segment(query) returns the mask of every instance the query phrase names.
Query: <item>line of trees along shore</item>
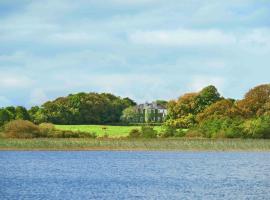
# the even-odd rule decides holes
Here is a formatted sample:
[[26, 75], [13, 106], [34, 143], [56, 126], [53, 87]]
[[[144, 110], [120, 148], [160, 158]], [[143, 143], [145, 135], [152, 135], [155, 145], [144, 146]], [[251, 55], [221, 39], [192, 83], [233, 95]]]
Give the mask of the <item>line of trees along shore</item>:
[[[270, 138], [270, 84], [265, 84], [254, 87], [246, 93], [243, 99], [237, 100], [222, 97], [215, 86], [210, 85], [195, 93], [188, 93], [181, 96], [176, 100], [172, 100], [167, 103], [168, 114], [164, 125], [164, 130], [162, 134], [164, 137], [179, 136], [218, 138], [222, 137], [231, 138], [236, 138], [240, 137], [247, 138]], [[29, 120], [36, 124], [47, 122], [57, 124], [106, 124], [119, 123], [124, 110], [137, 105], [134, 101], [128, 98], [123, 98], [107, 93], [80, 93], [76, 94], [72, 94], [66, 97], [60, 97], [53, 101], [48, 101], [39, 107], [35, 106], [28, 110], [21, 106], [15, 107], [0, 108], [0, 127], [12, 120], [18, 119]], [[181, 132], [184, 128], [189, 130], [185, 133]]]
[[229, 99], [223, 98], [214, 86], [209, 86], [196, 93], [189, 93], [182, 96], [175, 100], [170, 101], [168, 104], [168, 118], [166, 122], [167, 126], [173, 128], [186, 128], [190, 130], [186, 133], [191, 136], [195, 136], [213, 138], [225, 137], [228, 138], [236, 138], [240, 137], [247, 138], [270, 138], [270, 84], [265, 84], [257, 86], [246, 93], [243, 99], [239, 100]]
[[71, 94], [66, 97], [62, 97], [58, 98], [53, 101], [49, 101], [40, 106], [35, 106], [28, 110], [21, 106], [17, 107], [8, 107], [0, 109], [0, 126], [7, 122], [16, 119], [29, 120], [37, 124], [47, 122], [57, 124], [101, 124], [116, 123], [120, 122], [120, 118], [124, 109], [128, 107], [136, 105], [134, 101], [128, 98], [121, 98], [111, 94], [107, 93], [80, 93], [76, 94]]

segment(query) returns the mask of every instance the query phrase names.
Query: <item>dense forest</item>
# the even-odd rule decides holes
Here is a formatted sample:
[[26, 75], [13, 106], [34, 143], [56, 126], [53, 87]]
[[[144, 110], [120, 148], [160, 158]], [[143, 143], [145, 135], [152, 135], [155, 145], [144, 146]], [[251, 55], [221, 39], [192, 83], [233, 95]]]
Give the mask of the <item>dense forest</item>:
[[37, 124], [45, 122], [48, 122], [56, 124], [99, 124], [116, 123], [120, 121], [120, 116], [122, 115], [122, 111], [126, 108], [137, 104], [132, 100], [128, 98], [121, 98], [111, 94], [105, 93], [97, 94], [99, 93], [79, 93], [77, 94], [72, 94], [66, 97], [60, 97], [53, 101], [49, 101], [40, 106], [41, 107], [35, 106], [28, 111], [23, 107], [8, 107], [0, 109], [0, 125], [3, 125], [5, 122], [17, 119], [29, 120]]

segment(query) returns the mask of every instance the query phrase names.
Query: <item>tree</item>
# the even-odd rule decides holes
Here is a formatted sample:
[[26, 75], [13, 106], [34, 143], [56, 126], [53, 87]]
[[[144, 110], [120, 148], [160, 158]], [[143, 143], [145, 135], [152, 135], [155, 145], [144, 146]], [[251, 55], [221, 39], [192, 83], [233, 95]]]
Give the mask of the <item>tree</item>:
[[221, 99], [220, 95], [215, 87], [210, 85], [210, 86], [204, 88], [198, 93], [189, 93], [185, 94], [182, 96], [176, 101], [170, 101], [167, 106], [168, 110], [168, 117], [169, 121], [168, 123], [175, 126], [179, 128], [189, 128], [193, 126], [196, 122], [195, 119], [197, 114], [204, 111], [207, 107], [220, 100]]
[[205, 120], [216, 118], [223, 118], [225, 117], [234, 118], [238, 116], [241, 116], [241, 112], [235, 105], [234, 100], [228, 99], [223, 99], [214, 103], [208, 107], [201, 113], [199, 113], [196, 117], [196, 119], [199, 123]]
[[175, 119], [180, 118], [189, 114], [195, 114], [195, 110], [196, 106], [195, 102], [196, 98], [199, 95], [196, 93], [187, 93], [180, 97], [179, 98], [177, 101], [170, 101], [167, 106], [168, 110], [168, 117], [171, 119]]
[[17, 106], [15, 109], [16, 115], [15, 119], [29, 120], [30, 118], [29, 114], [28, 113], [27, 109], [22, 106]]
[[199, 94], [196, 98], [196, 107], [195, 112], [198, 113], [202, 112], [207, 106], [209, 106], [214, 103], [220, 100], [221, 98], [219, 93], [215, 86], [211, 85], [202, 89]]
[[129, 107], [124, 110], [123, 109], [123, 113], [121, 117], [121, 120], [125, 122], [137, 122], [139, 117], [139, 115], [135, 107], [133, 106], [131, 107]]
[[12, 118], [11, 114], [5, 109], [3, 108], [1, 109], [0, 110], [0, 126], [3, 126], [4, 124], [12, 119]]
[[120, 122], [120, 118], [124, 109], [131, 106], [135, 104], [135, 102], [128, 98], [123, 99], [114, 95], [107, 93], [100, 93], [102, 94], [94, 93], [80, 93], [76, 94], [71, 94], [66, 97], [60, 97], [53, 101], [49, 101], [43, 104], [39, 113], [39, 117], [47, 120], [45, 121], [57, 124], [98, 124], [115, 123]]
[[28, 111], [30, 118], [30, 119], [33, 123], [38, 124], [45, 122], [47, 122], [48, 121], [44, 113], [43, 109], [37, 106], [33, 106], [35, 107], [30, 107], [32, 108]]
[[244, 99], [237, 102], [237, 106], [242, 110], [244, 117], [248, 118], [252, 118], [252, 117], [261, 115], [264, 109], [268, 107], [264, 104], [267, 104], [270, 100], [270, 84], [263, 84], [265, 85], [261, 85], [257, 86], [246, 93]]
[[16, 108], [13, 106], [9, 106], [5, 108], [9, 113], [12, 121], [13, 120], [16, 118]]
[[164, 107], [165, 109], [167, 107], [168, 101], [164, 100], [156, 100], [157, 105], [160, 106]]
[[137, 105], [136, 102], [131, 99], [127, 97], [123, 98], [123, 100], [124, 104], [129, 106], [133, 106]]
[[165, 122], [166, 125], [169, 126], [176, 128], [180, 128], [184, 129], [189, 128], [195, 125], [196, 121], [195, 120], [195, 115], [194, 115], [190, 113], [189, 114], [176, 119], [170, 119]]
[[266, 117], [261, 117], [253, 119], [246, 120], [243, 124], [242, 126], [243, 130], [243, 137], [252, 138], [270, 138], [270, 117], [268, 116]]

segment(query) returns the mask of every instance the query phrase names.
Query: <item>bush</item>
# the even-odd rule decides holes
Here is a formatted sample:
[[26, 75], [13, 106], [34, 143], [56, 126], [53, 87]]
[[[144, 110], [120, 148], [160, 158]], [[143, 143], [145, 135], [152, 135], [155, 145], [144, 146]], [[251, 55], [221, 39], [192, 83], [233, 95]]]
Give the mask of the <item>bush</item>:
[[28, 138], [39, 137], [40, 135], [40, 131], [38, 126], [29, 121], [25, 120], [15, 120], [8, 122], [4, 127], [5, 137], [18, 138]]
[[199, 125], [198, 130], [199, 131], [200, 131], [204, 137], [210, 138], [215, 136], [222, 128], [222, 126], [223, 120], [219, 119], [210, 119], [205, 121], [204, 121]]
[[195, 137], [198, 138], [203, 136], [201, 132], [198, 130], [194, 129], [190, 129], [185, 133], [185, 137], [191, 138]]
[[129, 137], [132, 138], [139, 138], [141, 135], [141, 133], [139, 129], [132, 129], [129, 133]]
[[78, 132], [71, 131], [55, 130], [53, 133], [52, 137], [57, 138], [95, 138], [97, 137], [96, 133], [81, 132], [77, 131]]
[[39, 126], [40, 131], [40, 135], [43, 137], [52, 137], [53, 133], [54, 135], [55, 128], [53, 124], [49, 123], [41, 123]]
[[157, 133], [156, 129], [155, 131], [153, 127], [149, 126], [142, 126], [141, 129], [141, 136], [145, 138], [155, 138], [157, 137]]
[[209, 119], [204, 121], [197, 127], [197, 131], [201, 132], [204, 137], [211, 138], [236, 138], [241, 137], [242, 133], [242, 130], [241, 125], [243, 122], [241, 119], [237, 118], [232, 119], [230, 118], [224, 117], [226, 118], [213, 119]]
[[166, 125], [177, 128], [190, 128], [194, 126], [196, 124], [195, 119], [195, 115], [189, 114], [187, 116], [183, 116], [179, 118], [175, 119], [170, 119], [165, 122]]
[[161, 131], [160, 133], [160, 137], [165, 138], [169, 137], [173, 137], [177, 132], [177, 129], [175, 127], [169, 126], [163, 126]]
[[182, 137], [186, 136], [186, 131], [182, 130], [184, 129], [180, 129], [178, 130], [174, 133], [174, 137]]
[[90, 132], [77, 132], [79, 133], [79, 137], [82, 138], [97, 138], [97, 134], [94, 132], [88, 133]]
[[270, 138], [270, 118], [268, 117], [261, 117], [261, 118], [246, 120], [243, 124], [242, 126], [243, 130], [243, 134], [242, 136], [246, 138]]
[[61, 133], [56, 137], [65, 138], [79, 138], [80, 136], [78, 132], [68, 131], [61, 131]]

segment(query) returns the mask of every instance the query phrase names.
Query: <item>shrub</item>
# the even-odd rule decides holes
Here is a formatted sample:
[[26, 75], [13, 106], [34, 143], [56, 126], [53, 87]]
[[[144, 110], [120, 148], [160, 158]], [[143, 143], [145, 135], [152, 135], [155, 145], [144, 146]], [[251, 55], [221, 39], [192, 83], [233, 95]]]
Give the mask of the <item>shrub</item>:
[[43, 137], [52, 137], [53, 133], [54, 135], [55, 128], [53, 124], [49, 123], [41, 123], [39, 126], [40, 132], [40, 136]]
[[8, 122], [4, 127], [5, 137], [20, 138], [28, 138], [39, 137], [40, 135], [40, 131], [38, 126], [29, 121], [25, 120], [15, 120]]
[[129, 137], [132, 138], [137, 138], [141, 136], [141, 133], [139, 129], [132, 129], [129, 133]]
[[247, 120], [244, 122], [242, 126], [243, 130], [243, 137], [250, 138], [270, 138], [270, 118], [268, 117], [259, 117], [261, 118]]
[[188, 138], [197, 137], [195, 138], [199, 137], [198, 138], [203, 136], [201, 132], [199, 130], [195, 129], [190, 129], [185, 133], [185, 137], [190, 137]]
[[186, 136], [186, 131], [182, 130], [184, 129], [180, 129], [178, 130], [174, 133], [174, 137], [182, 137]]
[[206, 120], [201, 123], [197, 128], [197, 130], [201, 132], [204, 137], [211, 138], [234, 138], [241, 137], [242, 133], [241, 123], [242, 125], [243, 121], [239, 118], [233, 118], [233, 119], [225, 117], [226, 118], [220, 118], [216, 119], [216, 118]]
[[53, 135], [51, 135], [52, 137], [57, 138], [96, 138], [97, 136], [95, 132], [91, 133], [85, 132], [75, 131], [77, 132], [72, 131], [54, 130]]
[[78, 132], [68, 131], [70, 130], [67, 130], [63, 131], [56, 131], [54, 135], [54, 137], [59, 138], [79, 138], [79, 134]]
[[88, 133], [90, 132], [77, 132], [79, 133], [79, 137], [82, 138], [96, 138], [97, 136], [98, 135], [94, 132]]
[[163, 126], [161, 131], [160, 133], [160, 137], [165, 138], [169, 137], [173, 137], [177, 132], [177, 129], [175, 127], [169, 126]]
[[149, 126], [142, 126], [141, 129], [141, 136], [145, 138], [155, 138], [157, 137], [157, 133], [156, 129], [155, 131], [153, 127]]
[[194, 126], [196, 122], [195, 121], [195, 115], [191, 114], [188, 114], [188, 115], [180, 117], [181, 118], [174, 119], [170, 119], [165, 122], [166, 125], [177, 128], [189, 128]]

